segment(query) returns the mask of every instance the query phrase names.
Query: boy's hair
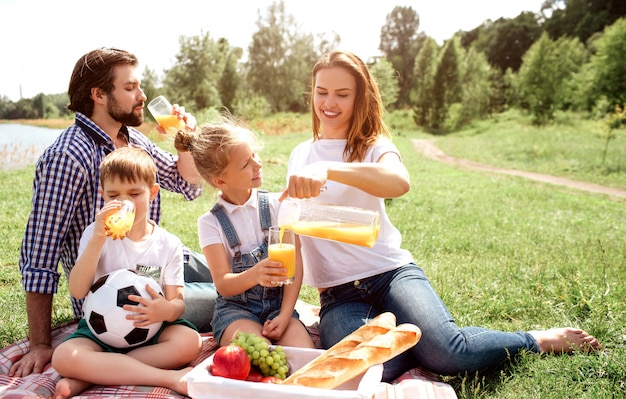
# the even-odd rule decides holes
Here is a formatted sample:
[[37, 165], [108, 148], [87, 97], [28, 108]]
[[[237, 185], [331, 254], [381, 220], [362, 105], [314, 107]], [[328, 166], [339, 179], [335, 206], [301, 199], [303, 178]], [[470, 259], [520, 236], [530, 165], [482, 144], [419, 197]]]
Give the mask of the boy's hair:
[[123, 182], [144, 182], [150, 187], [156, 183], [156, 166], [152, 157], [143, 149], [131, 147], [122, 147], [108, 154], [101, 163], [99, 170], [101, 187], [104, 188], [104, 182], [111, 181], [117, 177]]

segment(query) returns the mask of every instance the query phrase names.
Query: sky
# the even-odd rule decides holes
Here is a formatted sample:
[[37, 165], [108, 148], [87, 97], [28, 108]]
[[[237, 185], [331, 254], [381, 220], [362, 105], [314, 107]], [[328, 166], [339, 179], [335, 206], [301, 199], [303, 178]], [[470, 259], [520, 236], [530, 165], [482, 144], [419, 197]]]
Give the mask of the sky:
[[[212, 39], [226, 38], [232, 46], [242, 47], [246, 53], [260, 15], [265, 19], [268, 7], [274, 0], [153, 0], [147, 1], [125, 0], [111, 0], [96, 2], [89, 0], [0, 0], [0, 97], [7, 97], [12, 101], [33, 97], [39, 93], [54, 94], [66, 92], [72, 70], [77, 60], [87, 52], [100, 47], [114, 47], [127, 50], [137, 55], [141, 72], [147, 67], [161, 75], [163, 70], [171, 68], [180, 47], [179, 38], [209, 34]], [[293, 16], [301, 32], [315, 35], [336, 32], [341, 38], [340, 47], [353, 52], [365, 60], [379, 54], [380, 30], [385, 24], [387, 15], [397, 6], [410, 6], [418, 14], [420, 21], [419, 32], [423, 32], [441, 44], [459, 30], [472, 30], [487, 19], [514, 18], [524, 11], [538, 12], [543, 0], [396, 0], [367, 2], [362, 0], [284, 0], [286, 13]]]

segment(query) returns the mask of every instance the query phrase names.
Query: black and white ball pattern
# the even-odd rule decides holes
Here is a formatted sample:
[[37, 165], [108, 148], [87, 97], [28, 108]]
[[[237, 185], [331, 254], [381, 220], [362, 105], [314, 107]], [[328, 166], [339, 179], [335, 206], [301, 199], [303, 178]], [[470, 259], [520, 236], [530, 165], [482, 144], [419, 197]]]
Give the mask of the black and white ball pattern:
[[126, 304], [138, 305], [136, 302], [129, 301], [128, 295], [137, 295], [151, 299], [145, 288], [147, 283], [162, 296], [163, 294], [161, 287], [153, 278], [128, 269], [121, 269], [101, 277], [93, 284], [83, 304], [83, 311], [86, 322], [93, 334], [105, 344], [118, 348], [127, 348], [139, 345], [152, 338], [160, 329], [162, 322], [152, 324], [144, 328], [135, 327], [132, 320], [127, 320], [125, 316], [131, 313], [121, 308]]

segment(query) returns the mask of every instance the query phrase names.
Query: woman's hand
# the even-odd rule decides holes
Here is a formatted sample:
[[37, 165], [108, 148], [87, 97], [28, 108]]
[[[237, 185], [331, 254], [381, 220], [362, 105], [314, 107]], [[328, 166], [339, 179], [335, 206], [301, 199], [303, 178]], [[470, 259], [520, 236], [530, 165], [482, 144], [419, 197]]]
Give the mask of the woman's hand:
[[327, 162], [318, 162], [306, 166], [299, 174], [289, 176], [288, 186], [283, 192], [279, 200], [282, 201], [285, 197], [302, 198], [318, 197], [323, 190], [328, 179], [328, 170], [329, 166]]

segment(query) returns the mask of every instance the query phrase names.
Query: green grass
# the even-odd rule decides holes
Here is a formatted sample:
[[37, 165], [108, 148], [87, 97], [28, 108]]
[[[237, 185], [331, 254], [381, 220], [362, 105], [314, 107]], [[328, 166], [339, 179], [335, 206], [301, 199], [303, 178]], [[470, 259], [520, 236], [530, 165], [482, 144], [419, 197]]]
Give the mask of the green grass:
[[576, 180], [592, 182], [596, 184], [626, 189], [626, 129], [614, 130], [615, 138], [609, 142], [606, 158], [603, 163], [606, 128], [604, 122], [583, 119], [581, 115], [569, 113], [558, 114], [557, 123], [543, 127], [531, 126], [530, 117], [513, 110], [502, 114], [498, 114], [488, 120], [473, 122], [471, 126], [459, 133], [439, 138], [435, 142], [444, 152], [490, 165], [556, 175]]
[[[398, 126], [396, 140], [412, 178], [412, 189], [407, 195], [389, 202], [388, 211], [392, 220], [404, 235], [403, 246], [412, 252], [418, 264], [422, 266], [459, 325], [475, 325], [510, 331], [548, 328], [568, 325], [581, 327], [598, 337], [606, 350], [588, 355], [560, 356], [521, 355], [495, 371], [478, 375], [445, 377], [461, 398], [595, 398], [614, 397], [626, 389], [626, 333], [624, 329], [626, 288], [626, 200], [502, 175], [495, 176], [461, 169], [428, 159], [415, 152], [410, 139], [430, 137]], [[607, 174], [597, 165], [601, 144], [582, 151], [595, 138], [585, 132], [598, 124], [579, 121], [586, 131], [574, 134], [579, 122], [538, 129], [533, 127], [520, 115], [510, 113], [475, 125], [460, 134], [437, 138], [437, 144], [450, 154], [496, 165], [563, 175], [581, 180], [625, 188], [625, 170], [615, 167]], [[26, 318], [18, 268], [19, 247], [28, 211], [33, 169], [0, 172], [3, 190], [0, 194], [0, 230], [5, 244], [0, 250], [0, 346], [26, 336]], [[164, 226], [193, 248], [197, 246], [196, 218], [209, 209], [215, 196], [207, 189], [200, 199], [189, 203], [166, 192], [164, 196]], [[263, 151], [265, 188], [274, 191], [283, 188], [289, 152], [295, 144], [309, 137], [308, 132], [279, 136], [265, 134]], [[55, 322], [60, 322], [72, 316], [64, 287], [55, 298]], [[624, 133], [611, 143], [611, 151], [624, 152]], [[313, 289], [304, 286], [301, 297], [310, 302], [318, 301]], [[527, 148], [538, 147], [543, 155], [531, 161]], [[558, 131], [567, 131], [567, 139], [551, 137]], [[563, 163], [579, 165], [569, 169], [562, 167]]]

